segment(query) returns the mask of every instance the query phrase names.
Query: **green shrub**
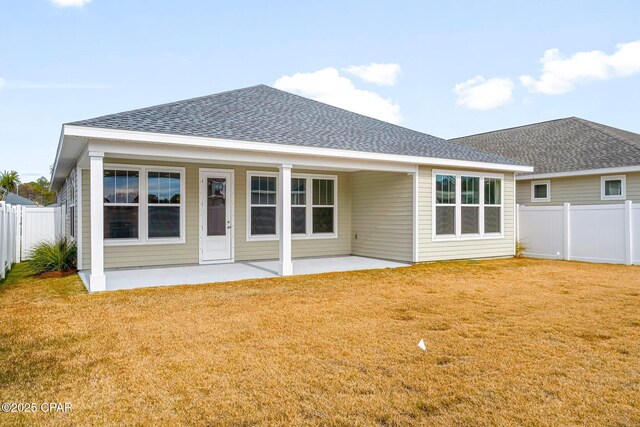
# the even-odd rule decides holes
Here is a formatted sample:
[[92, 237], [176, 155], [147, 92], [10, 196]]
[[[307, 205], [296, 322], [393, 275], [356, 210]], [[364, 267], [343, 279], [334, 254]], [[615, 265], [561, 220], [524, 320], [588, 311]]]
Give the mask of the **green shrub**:
[[64, 238], [57, 241], [46, 241], [39, 244], [31, 251], [30, 269], [35, 274], [41, 274], [46, 272], [61, 271], [68, 271], [76, 268], [77, 262], [77, 248], [75, 243]]

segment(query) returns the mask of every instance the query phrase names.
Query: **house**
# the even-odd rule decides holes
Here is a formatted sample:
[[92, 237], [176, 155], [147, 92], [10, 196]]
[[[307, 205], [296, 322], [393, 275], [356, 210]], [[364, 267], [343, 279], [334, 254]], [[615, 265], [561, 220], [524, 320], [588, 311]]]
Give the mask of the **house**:
[[33, 201], [12, 192], [7, 192], [1, 200], [7, 203], [7, 204], [17, 206], [17, 205], [26, 206], [36, 206], [37, 204]]
[[522, 205], [541, 206], [562, 205], [567, 202], [576, 205], [589, 205], [622, 203], [626, 200], [640, 202], [640, 134], [623, 130], [575, 117], [561, 119], [452, 139], [450, 141], [520, 161], [534, 166], [534, 172], [519, 172], [516, 177], [517, 183], [517, 203]]
[[[296, 260], [318, 257], [355, 256], [399, 261], [407, 263], [451, 259], [513, 256], [515, 248], [514, 225], [515, 196], [514, 173], [532, 172], [528, 165], [265, 86], [261, 85], [65, 124], [62, 130], [52, 176], [52, 188], [60, 191], [62, 203], [75, 209], [66, 234], [78, 241], [79, 269], [85, 273], [89, 291], [113, 290], [108, 281], [120, 270], [165, 266], [190, 266], [190, 273], [200, 265], [228, 265], [275, 259], [279, 275], [296, 274]], [[205, 281], [217, 281], [214, 275]]]

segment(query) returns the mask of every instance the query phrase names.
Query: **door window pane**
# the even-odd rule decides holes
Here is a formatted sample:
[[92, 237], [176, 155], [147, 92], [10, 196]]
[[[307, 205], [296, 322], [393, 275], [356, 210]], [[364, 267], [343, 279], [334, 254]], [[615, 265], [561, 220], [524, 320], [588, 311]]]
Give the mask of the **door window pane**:
[[104, 205], [104, 237], [108, 239], [113, 238], [138, 238], [138, 206], [114, 206]]
[[226, 235], [227, 226], [226, 209], [226, 178], [207, 178], [207, 236], [222, 236]]

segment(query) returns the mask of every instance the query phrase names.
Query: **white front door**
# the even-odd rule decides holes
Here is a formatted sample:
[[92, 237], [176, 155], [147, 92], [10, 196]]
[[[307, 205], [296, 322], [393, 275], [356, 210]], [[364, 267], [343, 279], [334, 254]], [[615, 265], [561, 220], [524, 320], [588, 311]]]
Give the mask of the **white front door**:
[[214, 170], [200, 169], [200, 263], [227, 262], [232, 261], [233, 220], [233, 171], [225, 170]]

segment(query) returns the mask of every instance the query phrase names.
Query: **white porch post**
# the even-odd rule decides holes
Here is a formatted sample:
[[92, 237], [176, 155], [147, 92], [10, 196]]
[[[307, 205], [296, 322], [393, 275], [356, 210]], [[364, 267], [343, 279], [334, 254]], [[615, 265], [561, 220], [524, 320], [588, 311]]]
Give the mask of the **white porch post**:
[[279, 250], [279, 275], [284, 276], [293, 275], [292, 253], [291, 244], [291, 173], [292, 165], [284, 164], [280, 166], [278, 189], [278, 195], [280, 210], [280, 220], [279, 227], [280, 231]]
[[103, 163], [104, 153], [100, 152], [90, 152], [90, 204], [91, 208], [90, 223], [91, 230], [90, 234], [91, 240], [91, 269], [89, 283], [90, 292], [106, 291], [106, 279], [104, 273], [104, 241], [103, 194]]

